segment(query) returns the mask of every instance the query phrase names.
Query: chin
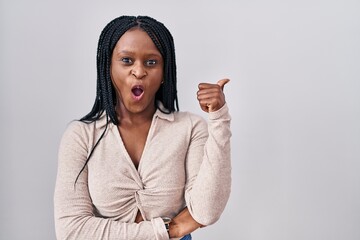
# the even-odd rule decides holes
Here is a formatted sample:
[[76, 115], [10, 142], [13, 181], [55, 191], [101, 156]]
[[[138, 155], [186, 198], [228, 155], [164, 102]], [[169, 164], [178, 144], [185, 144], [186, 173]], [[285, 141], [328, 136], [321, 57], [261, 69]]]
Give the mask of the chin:
[[128, 112], [134, 114], [138, 114], [146, 111], [149, 107], [149, 105], [140, 104], [140, 103], [138, 104], [133, 104], [126, 108]]

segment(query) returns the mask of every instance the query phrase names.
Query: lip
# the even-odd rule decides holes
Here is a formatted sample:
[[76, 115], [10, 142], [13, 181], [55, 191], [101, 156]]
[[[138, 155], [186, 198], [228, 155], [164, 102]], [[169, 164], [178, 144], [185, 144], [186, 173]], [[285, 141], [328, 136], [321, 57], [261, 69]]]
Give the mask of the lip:
[[[131, 88], [131, 93], [132, 97], [135, 101], [139, 101], [143, 98], [145, 90], [144, 92], [144, 86], [140, 85], [136, 84], [138, 85], [133, 85]], [[134, 91], [137, 89], [140, 89], [142, 91], [140, 95], [135, 95]]]

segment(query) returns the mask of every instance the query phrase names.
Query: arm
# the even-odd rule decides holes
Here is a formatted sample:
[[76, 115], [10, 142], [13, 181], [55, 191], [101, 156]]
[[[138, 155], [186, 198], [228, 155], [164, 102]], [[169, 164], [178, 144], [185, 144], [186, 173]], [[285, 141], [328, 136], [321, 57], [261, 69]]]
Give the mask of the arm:
[[94, 209], [88, 189], [87, 172], [87, 168], [82, 172], [75, 186], [74, 184], [76, 177], [86, 160], [89, 147], [89, 135], [84, 128], [83, 123], [75, 122], [69, 126], [64, 135], [61, 142], [59, 152], [58, 172], [54, 197], [55, 224], [57, 239], [134, 239], [139, 240], [144, 239], [169, 239], [163, 222], [161, 218], [155, 218], [150, 221], [143, 221], [139, 223], [131, 223], [116, 221], [99, 217], [95, 217]]
[[172, 238], [179, 238], [193, 232], [194, 231], [200, 227], [204, 227], [202, 225], [195, 221], [195, 220], [191, 215], [187, 207], [186, 206], [175, 218], [174, 217], [170, 223], [169, 228], [169, 236]]
[[201, 122], [195, 124], [191, 145], [190, 143], [187, 159], [187, 176], [188, 180], [185, 192], [185, 197], [188, 209], [191, 215], [198, 223], [206, 226], [212, 224], [218, 220], [224, 209], [230, 195], [231, 181], [230, 136], [231, 138], [230, 124], [231, 118], [228, 111], [223, 90], [223, 86], [230, 80], [221, 80], [216, 84], [211, 84], [205, 83], [199, 85], [198, 98], [201, 108], [208, 113], [208, 124], [206, 134]]
[[225, 103], [225, 97], [223, 93], [223, 87], [229, 80], [222, 80], [215, 84], [199, 84], [198, 98], [201, 107], [204, 111], [209, 112], [209, 121], [207, 130], [204, 122], [194, 119], [194, 125], [192, 137], [188, 152], [186, 164], [187, 182], [185, 192], [187, 207], [176, 216], [170, 224], [170, 237], [180, 237], [192, 232], [198, 228], [214, 223], [220, 216], [224, 209], [230, 195], [231, 179], [230, 140], [231, 135], [230, 128], [230, 118], [227, 107]]

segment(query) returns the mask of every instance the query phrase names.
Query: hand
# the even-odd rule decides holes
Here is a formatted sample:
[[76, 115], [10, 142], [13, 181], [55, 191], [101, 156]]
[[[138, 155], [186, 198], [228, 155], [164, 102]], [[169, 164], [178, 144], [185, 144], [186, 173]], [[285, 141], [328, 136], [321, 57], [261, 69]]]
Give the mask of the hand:
[[184, 236], [192, 232], [198, 228], [203, 226], [202, 225], [195, 221], [191, 215], [187, 207], [186, 207], [175, 217], [174, 217], [170, 223], [169, 230], [170, 239], [171, 238], [179, 238]]
[[230, 81], [229, 79], [221, 79], [223, 80], [219, 80], [216, 84], [204, 83], [200, 83], [198, 86], [199, 89], [197, 93], [197, 98], [199, 102], [201, 109], [206, 112], [213, 112], [219, 110], [225, 103], [225, 96], [223, 92], [224, 85]]

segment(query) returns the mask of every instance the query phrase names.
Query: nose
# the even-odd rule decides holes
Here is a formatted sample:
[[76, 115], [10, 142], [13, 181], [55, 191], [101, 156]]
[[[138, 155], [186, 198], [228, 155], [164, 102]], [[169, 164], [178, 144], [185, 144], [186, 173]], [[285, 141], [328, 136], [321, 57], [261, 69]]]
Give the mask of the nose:
[[141, 79], [145, 77], [146, 75], [147, 77], [147, 73], [146, 70], [142, 64], [134, 64], [132, 70], [131, 69], [131, 74], [137, 78], [137, 79]]

